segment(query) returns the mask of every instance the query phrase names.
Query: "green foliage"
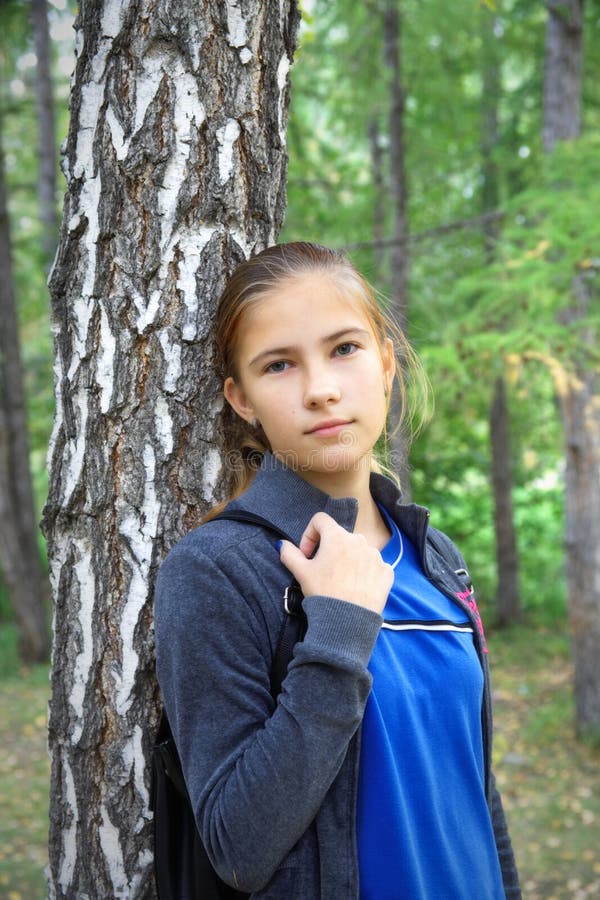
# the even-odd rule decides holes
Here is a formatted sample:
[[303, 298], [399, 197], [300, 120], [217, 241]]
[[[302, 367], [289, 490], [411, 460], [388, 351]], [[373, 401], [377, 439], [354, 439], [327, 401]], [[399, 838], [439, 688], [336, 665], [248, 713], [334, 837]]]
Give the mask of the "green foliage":
[[[598, 333], [600, 322], [600, 305], [597, 301], [600, 290], [600, 224], [596, 212], [600, 198], [600, 135], [592, 134], [575, 141], [558, 145], [540, 169], [536, 180], [507, 204], [505, 224], [497, 248], [497, 261], [486, 269], [469, 273], [455, 283], [451, 302], [465, 311], [460, 320], [461, 352], [467, 366], [476, 366], [487, 357], [496, 359], [495, 370], [507, 364], [518, 367], [527, 359], [538, 361], [553, 375], [556, 389], [560, 391], [560, 376], [563, 369], [578, 370], [582, 365], [598, 367], [600, 363], [599, 347], [589, 334]], [[590, 298], [585, 311], [567, 315], [578, 280]]]
[[365, 82], [362, 74], [373, 46], [374, 17], [369, 17], [365, 5], [357, 4], [352, 14], [357, 30], [348, 27], [344, 4], [315, 3], [312, 18], [304, 22], [301, 45], [293, 72], [293, 86], [288, 135], [290, 154], [287, 219], [282, 239], [317, 237], [321, 242], [332, 244], [363, 240], [368, 235], [372, 212], [372, 197], [367, 139]]
[[1, 610], [0, 627], [0, 679], [11, 677], [15, 677], [18, 673], [20, 668], [20, 661], [18, 652], [16, 627], [11, 623], [7, 623], [9, 616], [9, 611], [7, 606]]
[[2, 579], [2, 575], [0, 572], [0, 623], [8, 622], [12, 620], [12, 611], [6, 587]]
[[[563, 366], [597, 365], [598, 343], [582, 342], [586, 329], [598, 330], [600, 147], [600, 55], [596, 52], [600, 31], [597, 5], [586, 3], [582, 140], [560, 146], [546, 159], [540, 146], [546, 5], [528, 0], [496, 0], [483, 3], [402, 0], [402, 52], [405, 88], [405, 144], [409, 197], [411, 283], [410, 336], [424, 360], [436, 394], [437, 415], [413, 447], [413, 489], [416, 500], [432, 507], [432, 522], [454, 536], [470, 564], [487, 624], [493, 623], [496, 582], [493, 513], [489, 481], [489, 407], [494, 379], [502, 372], [509, 383], [515, 518], [518, 532], [522, 600], [529, 620], [552, 625], [552, 630], [514, 629], [492, 636], [491, 651], [497, 707], [496, 761], [522, 872], [532, 896], [563, 896], [569, 879], [593, 890], [595, 854], [589, 823], [600, 815], [597, 758], [572, 741], [573, 714], [565, 637], [561, 430], [550, 369], [556, 360]], [[282, 239], [308, 238], [352, 249], [356, 264], [385, 292], [388, 279], [389, 252], [381, 260], [373, 247], [375, 206], [382, 203], [384, 236], [390, 233], [388, 135], [389, 77], [383, 55], [380, 0], [304, 0], [302, 42], [294, 69], [288, 144], [290, 154], [287, 219]], [[50, 329], [36, 197], [36, 131], [28, 4], [7, 0], [0, 5], [1, 101], [5, 135], [15, 272], [22, 333], [36, 494], [40, 506], [46, 493], [45, 455], [53, 412]], [[32, 701], [30, 676], [19, 674], [14, 627], [0, 626], [0, 677], [9, 678], [9, 706], [22, 721], [1, 717], [18, 736], [5, 754], [11, 765], [2, 773], [11, 810], [2, 839], [6, 859], [0, 859], [0, 894], [16, 889], [28, 897], [43, 896], [46, 807], [40, 786], [47, 765], [39, 709]], [[484, 182], [481, 151], [484, 104], [484, 69], [495, 63], [499, 67], [498, 138], [492, 153], [503, 217], [493, 265], [488, 261], [480, 226], [427, 234], [445, 223], [472, 220], [482, 212]], [[55, 70], [59, 137], [67, 130], [69, 24], [75, 5], [62, 12], [58, 1], [50, 10], [56, 38]], [[588, 314], [566, 323], [562, 310], [578, 278], [593, 298]], [[376, 192], [368, 126], [377, 124], [383, 161], [384, 191]], [[20, 759], [35, 801], [19, 819], [24, 777], [14, 759]], [[0, 622], [11, 617], [0, 585]], [[35, 833], [25, 830], [24, 818], [38, 816]], [[28, 735], [38, 740], [37, 757], [26, 740]], [[511, 753], [526, 762], [510, 762]]]
[[[600, 102], [600, 57], [593, 52], [600, 33], [600, 19], [589, 3], [585, 8], [584, 139], [544, 157], [541, 145], [541, 105], [546, 11], [543, 5], [521, 0], [476, 4], [462, 0], [451, 5], [404, 0], [402, 4], [402, 57], [405, 92], [405, 144], [409, 197], [411, 283], [410, 337], [422, 356], [435, 391], [437, 411], [431, 426], [416, 442], [413, 457], [415, 498], [431, 506], [434, 520], [452, 533], [466, 554], [491, 615], [495, 587], [494, 540], [489, 478], [488, 410], [494, 378], [504, 372], [510, 383], [515, 515], [519, 529], [523, 599], [528, 610], [542, 608], [557, 616], [565, 603], [562, 569], [561, 432], [548, 364], [554, 359], [582, 364], [582, 329], [596, 323], [598, 303], [590, 309], [590, 317], [567, 325], [557, 313], [578, 275], [589, 286], [597, 280]], [[385, 292], [390, 253], [377, 254], [373, 247], [375, 205], [382, 203], [384, 236], [390, 229], [388, 137], [389, 73], [384, 62], [382, 4], [377, 0], [356, 4], [347, 0], [302, 2], [302, 39], [294, 69], [288, 141], [290, 155], [287, 220], [281, 239], [310, 238], [350, 248], [356, 264]], [[47, 490], [45, 456], [53, 410], [50, 330], [35, 190], [36, 174], [32, 47], [26, 8], [16, 1], [2, 4], [2, 91], [16, 278], [21, 321], [36, 495], [40, 506]], [[485, 68], [494, 64], [499, 68], [498, 139], [493, 154], [503, 218], [494, 265], [487, 262], [481, 228], [472, 227], [425, 235], [444, 223], [472, 219], [481, 213], [484, 188], [481, 151]], [[56, 40], [55, 64], [59, 136], [66, 134], [69, 25], [75, 7], [62, 12], [59, 4], [49, 7]], [[383, 162], [384, 191], [376, 193], [368, 127], [376, 122]], [[585, 354], [597, 353], [597, 344], [591, 344]]]
[[[489, 482], [489, 408], [495, 379], [502, 373], [509, 383], [515, 518], [518, 529], [522, 593], [525, 610], [555, 618], [564, 608], [562, 523], [561, 426], [556, 400], [556, 362], [588, 366], [599, 344], [581, 342], [586, 328], [597, 328], [600, 303], [591, 304], [589, 314], [568, 324], [560, 313], [578, 276], [594, 297], [598, 259], [599, 109], [600, 58], [593, 52], [600, 30], [600, 18], [586, 6], [583, 122], [586, 137], [545, 157], [541, 143], [546, 10], [543, 4], [514, 0], [472, 6], [464, 0], [451, 4], [402, 2], [402, 58], [405, 92], [404, 123], [410, 230], [415, 237], [408, 246], [411, 267], [410, 338], [423, 357], [436, 395], [436, 417], [416, 443], [412, 457], [414, 498], [431, 506], [434, 520], [456, 538], [473, 568], [483, 601], [492, 617], [496, 581], [493, 513]], [[389, 234], [388, 147], [389, 74], [384, 63], [381, 3], [312, 2], [295, 68], [289, 137], [290, 163], [287, 219], [283, 239], [306, 237], [341, 246], [361, 245], [351, 256], [379, 288], [386, 289], [386, 252], [381, 264], [373, 247], [375, 205], [384, 202], [383, 230]], [[482, 146], [484, 112], [493, 100], [483, 92], [484, 71], [498, 66], [498, 136], [492, 154], [502, 216], [493, 264], [487, 256], [481, 227], [426, 233], [447, 222], [471, 220], [481, 213], [484, 193]], [[385, 182], [383, 196], [376, 193], [368, 130], [371, 120], [378, 124]]]
[[[52, 343], [49, 314], [49, 298], [46, 283], [48, 261], [42, 253], [37, 194], [37, 125], [35, 99], [35, 57], [28, 4], [6, 0], [0, 6], [0, 112], [3, 122], [3, 136], [13, 255], [13, 270], [21, 332], [21, 351], [28, 407], [32, 473], [37, 506], [40, 511], [47, 492], [46, 456], [54, 409], [52, 359]], [[73, 57], [73, 34], [70, 26], [74, 15], [74, 3], [49, 4], [49, 20], [54, 40], [54, 67], [57, 131], [59, 136], [66, 134], [68, 115], [67, 103], [68, 87], [67, 68]], [[45, 548], [40, 534], [40, 548]]]

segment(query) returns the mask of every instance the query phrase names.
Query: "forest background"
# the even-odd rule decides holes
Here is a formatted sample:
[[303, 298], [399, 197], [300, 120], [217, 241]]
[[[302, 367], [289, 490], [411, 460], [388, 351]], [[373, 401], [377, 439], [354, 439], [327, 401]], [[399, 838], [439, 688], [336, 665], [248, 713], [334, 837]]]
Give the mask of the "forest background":
[[[543, 728], [554, 728], [553, 740], [571, 741], [574, 731], [566, 637], [568, 633], [564, 547], [565, 461], [560, 393], [565, 377], [584, 362], [597, 370], [598, 309], [600, 154], [600, 57], [594, 50], [600, 35], [600, 13], [594, 3], [585, 8], [580, 136], [549, 149], [545, 144], [543, 102], [547, 15], [545, 4], [524, 0], [479, 4], [472, 1], [387, 4], [316, 1], [304, 4], [300, 44], [293, 72], [288, 142], [288, 207], [282, 239], [309, 238], [346, 249], [404, 320], [433, 385], [436, 407], [431, 422], [416, 439], [411, 454], [410, 489], [415, 500], [433, 509], [435, 523], [455, 537], [475, 573], [484, 620], [510, 626], [495, 638], [509, 680], [498, 689], [498, 706], [506, 705], [499, 750], [509, 801], [514, 779], [545, 791], [544, 780], [560, 777], [550, 763], [538, 768], [532, 747], [556, 746]], [[35, 95], [36, 63], [29, 4], [4, 0], [0, 5], [1, 122], [31, 450], [30, 461], [38, 514], [47, 494], [46, 454], [54, 407], [51, 339], [46, 280], [52, 249], [39, 215], [38, 174], [40, 159]], [[529, 871], [529, 896], [593, 896], [600, 874], [594, 839], [570, 843], [565, 836], [577, 826], [592, 836], [599, 826], [588, 778], [546, 808], [550, 840], [523, 838], [541, 871]], [[57, 140], [66, 135], [75, 8], [65, 0], [48, 3]], [[13, 611], [6, 589], [0, 584], [0, 669], [7, 682], [21, 673]], [[585, 321], [574, 326], [559, 312], [578, 272], [594, 285]], [[498, 563], [498, 497], [509, 497], [515, 538], [510, 574]], [[521, 703], [530, 717], [534, 685], [546, 698], [546, 718], [529, 727], [533, 743], [523, 750], [513, 715]], [[561, 760], [565, 769], [591, 770], [595, 751], [572, 743], [572, 758]], [[544, 889], [544, 869], [563, 861]], [[39, 730], [40, 710], [33, 719], [15, 727]], [[538, 649], [538, 661], [521, 666], [532, 645]], [[491, 438], [500, 426], [500, 440], [494, 455]], [[27, 690], [41, 686], [37, 669]]]

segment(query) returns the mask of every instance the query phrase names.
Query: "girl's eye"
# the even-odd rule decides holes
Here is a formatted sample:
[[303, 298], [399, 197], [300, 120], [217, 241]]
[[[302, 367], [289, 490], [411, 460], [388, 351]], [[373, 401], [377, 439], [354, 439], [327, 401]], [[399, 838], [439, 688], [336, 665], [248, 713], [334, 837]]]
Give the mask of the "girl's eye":
[[283, 360], [277, 360], [265, 366], [265, 372], [276, 374], [285, 371], [289, 365], [289, 363]]
[[335, 353], [340, 356], [345, 356], [353, 354], [356, 350], [358, 345], [352, 342], [346, 342], [336, 346]]

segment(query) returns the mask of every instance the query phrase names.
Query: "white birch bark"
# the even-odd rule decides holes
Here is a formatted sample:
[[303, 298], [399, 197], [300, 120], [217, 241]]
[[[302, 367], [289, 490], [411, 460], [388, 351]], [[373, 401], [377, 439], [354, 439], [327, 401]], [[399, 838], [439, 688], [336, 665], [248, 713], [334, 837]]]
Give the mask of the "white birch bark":
[[56, 350], [56, 415], [49, 454], [51, 485], [44, 516], [55, 608], [52, 690], [49, 735], [52, 769], [49, 892], [52, 897], [132, 898], [153, 896], [148, 757], [158, 705], [152, 637], [152, 584], [163, 554], [217, 497], [229, 478], [220, 456], [220, 391], [210, 371], [210, 326], [225, 274], [242, 258], [276, 240], [285, 205], [285, 139], [289, 73], [298, 16], [294, 0], [189, 0], [83, 0], [76, 26], [77, 53], [71, 100], [71, 122], [63, 164], [67, 187], [60, 243], [50, 282]]

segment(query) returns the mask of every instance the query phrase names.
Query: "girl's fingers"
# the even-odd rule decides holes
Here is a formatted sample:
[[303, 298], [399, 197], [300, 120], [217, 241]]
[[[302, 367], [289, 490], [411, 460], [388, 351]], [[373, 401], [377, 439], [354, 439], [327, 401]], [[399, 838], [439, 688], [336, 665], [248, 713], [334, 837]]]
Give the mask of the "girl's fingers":
[[336, 528], [336, 523], [326, 513], [317, 513], [312, 517], [305, 530], [300, 541], [299, 548], [308, 559], [313, 556], [314, 552], [320, 541], [324, 531], [333, 524]]
[[281, 542], [280, 551], [280, 559], [282, 563], [291, 573], [298, 582], [301, 583], [304, 570], [302, 565], [308, 561], [302, 550], [297, 547], [289, 541], [285, 540]]
[[324, 513], [317, 513], [305, 529], [298, 548], [289, 541], [282, 541], [280, 549], [280, 560], [298, 581], [305, 596], [313, 595], [332, 596], [381, 612], [393, 581], [393, 569], [383, 562], [379, 551], [368, 544], [363, 535], [350, 533]]

